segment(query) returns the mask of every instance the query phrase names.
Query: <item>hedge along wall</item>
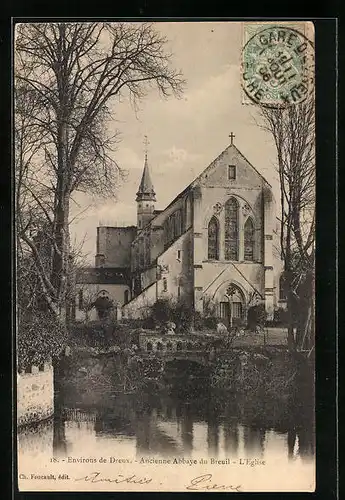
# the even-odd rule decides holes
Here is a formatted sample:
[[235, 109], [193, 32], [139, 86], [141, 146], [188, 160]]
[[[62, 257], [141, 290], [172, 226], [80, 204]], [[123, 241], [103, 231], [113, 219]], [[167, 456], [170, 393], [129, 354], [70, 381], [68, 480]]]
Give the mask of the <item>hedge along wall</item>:
[[36, 366], [32, 366], [29, 372], [23, 372], [17, 373], [17, 420], [18, 426], [26, 425], [31, 423], [38, 422], [53, 415], [54, 409], [54, 373], [52, 363], [45, 363], [39, 368]]

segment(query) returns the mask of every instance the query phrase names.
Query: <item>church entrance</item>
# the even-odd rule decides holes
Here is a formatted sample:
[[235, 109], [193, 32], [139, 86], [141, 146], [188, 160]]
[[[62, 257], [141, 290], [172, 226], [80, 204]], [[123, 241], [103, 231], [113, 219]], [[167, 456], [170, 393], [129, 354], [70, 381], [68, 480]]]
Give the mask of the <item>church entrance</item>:
[[236, 287], [235, 288], [232, 284], [231, 289], [231, 293], [227, 291], [226, 295], [220, 303], [220, 316], [223, 322], [227, 327], [239, 325], [243, 324], [244, 316], [244, 300], [242, 292]]
[[[241, 324], [243, 320], [243, 307], [241, 302], [233, 302], [231, 305], [229, 301], [225, 301], [220, 303], [220, 316], [225, 326], [229, 327], [230, 325], [235, 326]], [[232, 323], [230, 322], [232, 317]]]

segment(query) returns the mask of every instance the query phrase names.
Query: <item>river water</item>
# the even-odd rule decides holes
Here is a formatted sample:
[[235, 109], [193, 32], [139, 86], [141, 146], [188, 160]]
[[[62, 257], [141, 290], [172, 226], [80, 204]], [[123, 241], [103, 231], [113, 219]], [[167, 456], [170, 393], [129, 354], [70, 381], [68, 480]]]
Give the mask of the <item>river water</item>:
[[198, 399], [174, 396], [141, 394], [115, 395], [110, 392], [103, 394], [104, 400], [94, 405], [76, 405], [67, 407], [60, 400], [54, 417], [38, 425], [30, 426], [22, 429], [18, 436], [19, 453], [27, 458], [35, 459], [41, 454], [55, 456], [89, 456], [91, 450], [94, 455], [105, 453], [121, 456], [144, 456], [148, 455], [158, 457], [175, 456], [192, 457], [205, 456], [217, 458], [236, 457], [251, 457], [264, 460], [272, 456], [280, 456], [287, 460], [312, 461], [314, 456], [313, 428], [309, 419], [296, 419], [287, 414], [288, 409], [277, 408], [274, 402], [259, 400], [248, 403], [243, 397], [214, 395]]
[[[225, 468], [229, 462], [236, 467], [243, 464], [255, 473], [258, 464], [270, 465], [275, 472], [266, 472], [266, 478], [285, 476], [285, 484], [282, 491], [290, 491], [291, 477], [299, 474], [299, 485], [305, 486], [304, 476], [308, 478], [306, 488], [312, 487], [314, 474], [314, 434], [312, 401], [307, 397], [296, 400], [269, 397], [265, 394], [248, 395], [234, 392], [220, 393], [211, 388], [204, 379], [192, 380], [191, 384], [181, 383], [183, 377], [177, 377], [174, 383], [160, 388], [153, 386], [138, 393], [121, 394], [104, 376], [104, 369], [96, 377], [82, 376], [76, 379], [66, 378], [56, 395], [54, 417], [44, 422], [21, 429], [18, 435], [18, 451], [19, 469], [31, 470], [31, 464], [40, 465], [40, 471], [49, 470], [49, 464], [55, 459], [72, 471], [76, 461], [78, 467], [86, 466], [77, 462], [83, 460], [91, 467], [102, 457], [107, 457], [108, 464], [120, 458], [143, 464], [160, 464], [170, 458], [177, 460], [206, 460], [209, 465], [219, 460]], [[261, 491], [266, 491], [265, 477], [256, 475], [254, 491], [258, 480], [262, 480]], [[250, 476], [244, 475], [243, 481], [250, 480], [247, 486], [251, 489]], [[275, 483], [274, 488], [280, 487], [280, 483]], [[181, 479], [177, 474], [175, 482]], [[30, 483], [23, 481], [25, 487]], [[109, 371], [114, 371], [111, 364]]]

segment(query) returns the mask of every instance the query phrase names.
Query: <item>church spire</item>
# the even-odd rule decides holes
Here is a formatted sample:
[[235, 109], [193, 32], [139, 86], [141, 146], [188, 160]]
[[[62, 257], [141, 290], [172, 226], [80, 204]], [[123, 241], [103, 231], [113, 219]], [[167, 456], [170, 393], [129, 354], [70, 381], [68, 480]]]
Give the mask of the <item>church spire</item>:
[[148, 164], [147, 153], [147, 147], [148, 143], [147, 136], [145, 136], [145, 156], [144, 167], [142, 176], [140, 184], [138, 190], [136, 194], [137, 208], [137, 223], [138, 229], [141, 229], [147, 225], [154, 216], [155, 205], [156, 199], [156, 195], [151, 178]]
[[136, 201], [145, 200], [149, 200], [156, 201], [156, 196], [150, 174], [147, 158], [147, 153], [145, 157], [144, 167], [142, 176], [138, 191], [135, 196], [137, 196]]
[[148, 153], [148, 145], [149, 143], [146, 135], [144, 140], [145, 150], [145, 155], [144, 168], [141, 180], [138, 191], [136, 195], [137, 195], [136, 201], [149, 200], [156, 201], [156, 196], [150, 174], [149, 169], [147, 157]]

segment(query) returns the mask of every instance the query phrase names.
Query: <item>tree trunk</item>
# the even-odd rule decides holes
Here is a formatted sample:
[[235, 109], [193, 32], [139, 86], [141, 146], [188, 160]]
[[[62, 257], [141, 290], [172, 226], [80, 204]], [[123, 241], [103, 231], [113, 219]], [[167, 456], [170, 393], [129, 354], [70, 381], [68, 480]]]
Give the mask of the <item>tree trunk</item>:
[[288, 350], [291, 352], [295, 350], [295, 339], [294, 335], [293, 326], [289, 324], [288, 327], [288, 339], [287, 337], [288, 345]]
[[56, 246], [53, 253], [52, 272], [52, 283], [57, 293], [57, 304], [60, 311], [60, 318], [62, 321], [66, 321], [67, 314], [66, 307], [66, 295], [68, 283], [69, 267], [69, 229], [68, 225], [69, 211], [69, 201], [65, 194], [59, 204], [57, 212], [55, 229], [53, 238]]
[[286, 270], [285, 273], [286, 278], [287, 296], [287, 306], [288, 328], [288, 349], [290, 352], [295, 351], [296, 347], [296, 341], [294, 333], [295, 323], [295, 300], [292, 291], [292, 278], [290, 270]]
[[60, 321], [66, 323], [68, 319], [66, 295], [68, 285], [69, 267], [70, 242], [69, 235], [69, 216], [70, 194], [69, 190], [71, 165], [70, 167], [68, 160], [68, 129], [66, 120], [63, 117], [58, 120], [58, 146], [57, 151], [58, 155], [57, 160], [57, 183], [55, 197], [55, 211], [54, 232], [53, 237], [55, 245], [53, 254], [52, 269], [52, 283], [57, 293], [57, 301], [60, 313]]

